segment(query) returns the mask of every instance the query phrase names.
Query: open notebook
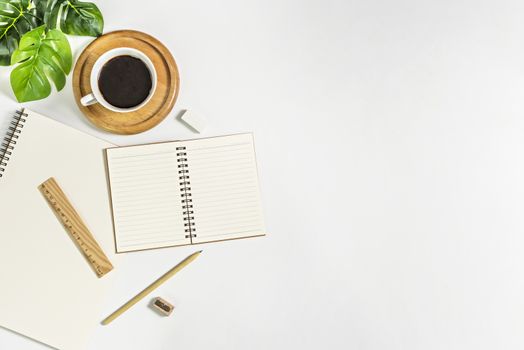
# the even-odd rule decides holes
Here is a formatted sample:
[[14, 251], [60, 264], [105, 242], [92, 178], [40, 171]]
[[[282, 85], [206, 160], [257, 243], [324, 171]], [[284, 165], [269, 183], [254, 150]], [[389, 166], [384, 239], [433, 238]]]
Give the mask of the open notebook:
[[254, 146], [252, 134], [233, 135], [184, 141], [178, 141], [107, 149], [107, 156], [110, 181], [117, 252], [121, 252], [233, 239], [264, 235], [265, 231], [260, 198]]
[[84, 350], [89, 337], [104, 316], [103, 303], [117, 272], [112, 271], [102, 278], [98, 278], [49, 206], [46, 200], [38, 189], [39, 185], [50, 177], [55, 178], [75, 207], [112, 263], [117, 267], [121, 258], [114, 253], [111, 213], [104, 158], [104, 149], [113, 145], [26, 109], [16, 113], [11, 122], [10, 129], [0, 149], [0, 259], [0, 325], [61, 350]]

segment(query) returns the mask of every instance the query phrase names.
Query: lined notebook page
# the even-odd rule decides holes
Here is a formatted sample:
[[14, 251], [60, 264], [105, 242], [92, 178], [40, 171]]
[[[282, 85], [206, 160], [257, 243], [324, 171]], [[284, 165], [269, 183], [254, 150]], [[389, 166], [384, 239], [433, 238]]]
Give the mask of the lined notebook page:
[[107, 149], [108, 164], [112, 199], [115, 234], [117, 251], [121, 252], [178, 245], [189, 244], [191, 240], [185, 236], [184, 225], [178, 176], [176, 142]]
[[180, 144], [186, 147], [190, 192], [194, 211], [192, 215], [196, 237], [191, 238], [193, 243], [197, 243], [261, 235], [265, 234], [261, 203], [252, 133], [186, 141]]

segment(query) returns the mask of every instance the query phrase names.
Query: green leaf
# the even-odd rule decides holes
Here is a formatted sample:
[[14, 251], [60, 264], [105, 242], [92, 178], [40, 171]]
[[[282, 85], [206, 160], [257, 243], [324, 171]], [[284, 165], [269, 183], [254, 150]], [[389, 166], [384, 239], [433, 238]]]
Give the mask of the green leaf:
[[83, 2], [76, 0], [34, 0], [37, 1], [37, 7], [45, 8], [39, 12], [43, 15], [44, 21], [49, 28], [57, 28], [66, 34], [86, 36], [98, 36], [102, 34], [104, 24], [103, 17], [97, 6], [93, 3]]
[[17, 49], [20, 38], [23, 34], [33, 29], [42, 24], [43, 17], [38, 17], [36, 9], [29, 0], [0, 0], [0, 65], [9, 65], [11, 60], [12, 53]]
[[11, 73], [11, 85], [16, 97], [19, 102], [24, 102], [36, 100], [47, 97], [51, 92], [51, 87], [49, 79], [53, 82], [58, 92], [65, 86], [66, 76], [70, 72], [72, 64], [72, 57], [70, 45], [63, 33], [56, 29], [52, 29], [46, 32], [46, 27], [43, 25], [27, 33], [22, 37], [19, 47], [13, 54], [11, 60], [12, 64], [20, 63]]
[[57, 28], [66, 34], [86, 36], [98, 36], [102, 34], [104, 24], [103, 17], [97, 6], [93, 3], [87, 2], [83, 2], [76, 0], [46, 0], [47, 4], [45, 9], [44, 20], [49, 28]]
[[75, 0], [70, 0], [66, 2], [67, 6], [64, 7], [60, 19], [60, 28], [65, 34], [88, 36], [98, 36], [102, 35], [104, 23], [102, 14], [98, 8], [94, 3], [82, 2]]
[[38, 16], [42, 18], [48, 29], [53, 29], [58, 28], [58, 15], [60, 11], [61, 6], [64, 4], [65, 0], [34, 0], [36, 4], [37, 12]]

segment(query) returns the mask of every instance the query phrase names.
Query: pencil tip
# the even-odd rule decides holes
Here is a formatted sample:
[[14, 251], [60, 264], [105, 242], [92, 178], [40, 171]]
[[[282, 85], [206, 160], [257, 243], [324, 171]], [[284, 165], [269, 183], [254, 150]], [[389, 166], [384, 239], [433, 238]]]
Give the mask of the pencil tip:
[[198, 253], [202, 253], [203, 250], [199, 250], [201, 251], [198, 251]]

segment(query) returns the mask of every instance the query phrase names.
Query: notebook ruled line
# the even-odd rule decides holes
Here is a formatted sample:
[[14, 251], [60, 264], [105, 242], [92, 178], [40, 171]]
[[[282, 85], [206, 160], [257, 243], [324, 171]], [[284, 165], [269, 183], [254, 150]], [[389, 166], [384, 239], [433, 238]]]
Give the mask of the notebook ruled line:
[[122, 161], [116, 161], [112, 162], [112, 166], [115, 167], [132, 166], [147, 165], [151, 165], [156, 164], [163, 161], [176, 161], [176, 157], [173, 153], [168, 155], [164, 155], [156, 157], [144, 158], [139, 158], [130, 160]]
[[126, 188], [127, 189], [118, 189], [116, 193], [120, 194], [124, 193], [141, 192], [146, 191], [150, 189], [158, 188], [158, 186], [164, 186], [163, 189], [166, 190], [170, 191], [174, 191], [178, 190], [178, 183], [174, 181], [168, 181], [170, 182], [165, 181], [167, 182], [158, 182], [154, 184], [148, 183], [150, 184], [141, 184], [139, 185], [135, 184], [134, 188], [130, 189]]
[[126, 244], [136, 242], [152, 241], [156, 241], [160, 239], [165, 239], [169, 241], [173, 241], [173, 237], [172, 233], [157, 235], [154, 233], [152, 233], [151, 232], [146, 235], [148, 236], [141, 235], [141, 236], [129, 239], [122, 239], [119, 241], [123, 244]]
[[113, 155], [111, 156], [111, 160], [125, 159], [132, 158], [145, 157], [149, 157], [157, 155], [169, 154], [172, 155], [176, 153], [176, 151], [168, 151], [164, 152], [158, 152], [152, 153], [140, 154], [121, 156], [117, 156]]
[[[118, 211], [118, 209], [122, 209], [126, 210], [132, 208], [142, 208], [146, 206], [153, 209], [157, 208], [161, 208], [165, 206], [169, 206], [172, 207], [179, 204], [178, 198], [169, 197], [162, 200], [157, 199], [159, 198], [152, 198], [144, 199], [140, 202], [131, 202], [124, 205], [121, 204], [113, 210]], [[119, 200], [116, 197], [115, 200]]]
[[123, 243], [121, 245], [123, 248], [140, 246], [144, 246], [148, 247], [151, 246], [155, 247], [155, 245], [162, 244], [166, 244], [173, 245], [177, 243], [184, 242], [185, 240], [180, 239], [178, 240], [172, 240], [154, 241], [150, 241], [140, 242], [135, 244], [131, 244]]
[[[253, 229], [255, 230], [234, 231], [223, 231], [226, 233], [222, 233], [218, 234], [216, 233], [207, 234], [206, 237], [229, 236], [231, 236], [242, 235], [248, 233], [257, 233], [260, 235], [264, 234], [264, 232], [263, 232], [258, 229]], [[207, 232], [203, 232], [201, 233], [205, 233]]]
[[191, 165], [199, 165], [203, 164], [205, 165], [212, 166], [215, 164], [228, 164], [232, 162], [244, 162], [252, 160], [254, 158], [248, 153], [242, 153], [242, 157], [234, 154], [227, 157], [209, 157], [201, 158], [191, 157]]
[[145, 226], [149, 230], [157, 229], [161, 229], [162, 227], [169, 228], [174, 224], [173, 220], [160, 221], [158, 220], [147, 220], [149, 221], [139, 222], [129, 223], [125, 222], [117, 221], [119, 227], [127, 232], [135, 231], [140, 229], [143, 230]]
[[226, 209], [221, 211], [217, 210], [211, 210], [207, 211], [207, 212], [200, 207], [197, 207], [198, 211], [201, 214], [205, 214], [206, 215], [202, 215], [200, 220], [199, 221], [205, 218], [221, 217], [224, 216], [224, 213], [228, 213], [231, 217], [238, 213], [256, 213], [260, 212], [258, 206], [251, 206], [253, 207], [248, 207], [244, 210], [241, 206], [237, 209]]
[[[149, 184], [151, 183], [151, 179], [147, 177], [143, 177], [145, 178], [138, 178], [140, 179], [132, 178], [122, 181], [116, 181], [112, 184], [116, 187], [124, 186], [127, 188], [130, 183], [133, 184], [142, 184], [144, 183]], [[155, 178], [158, 182], [167, 183], [178, 183], [177, 179], [178, 178], [173, 176], [173, 174], [168, 175], [170, 176], [156, 177]]]
[[141, 198], [146, 199], [154, 199], [167, 198], [166, 194], [170, 194], [171, 195], [170, 199], [174, 201], [177, 198], [173, 198], [174, 196], [179, 194], [179, 192], [175, 190], [176, 191], [166, 191], [164, 191], [160, 190], [149, 193], [146, 195], [139, 193], [130, 193], [125, 195], [119, 194], [118, 193], [113, 197], [117, 197], [121, 200], [137, 200]]
[[117, 171], [113, 171], [114, 176], [118, 176], [121, 179], [133, 178], [134, 179], [143, 177], [151, 179], [152, 175], [158, 174], [159, 170], [161, 169], [165, 172], [170, 172], [168, 173], [174, 174], [178, 172], [179, 168], [175, 165], [168, 166], [170, 167], [165, 166], [158, 169], [153, 169], [143, 168], [138, 171], [125, 171], [121, 172]]
[[120, 215], [119, 220], [120, 223], [133, 222], [145, 222], [145, 219], [150, 219], [155, 220], [159, 220], [168, 218], [172, 215], [172, 211], [167, 211], [160, 213], [150, 211], [144, 213], [140, 212], [134, 213], [130, 213], [130, 215]]
[[246, 206], [249, 204], [254, 203], [254, 206], [258, 206], [257, 204], [258, 200], [257, 199], [253, 199], [248, 201], [248, 200], [240, 202], [234, 203], [221, 203], [217, 204], [217, 202], [209, 203], [201, 203], [195, 204], [195, 208], [198, 208], [198, 210], [208, 209], [221, 208], [232, 208], [236, 208]]
[[209, 166], [210, 165], [204, 165], [200, 166], [191, 164], [191, 171], [207, 170], [211, 170], [211, 169], [215, 172], [220, 172], [225, 170], [222, 169], [224, 169], [230, 172], [232, 171], [233, 172], [241, 170], [248, 170], [253, 171], [252, 167], [246, 167], [245, 163], [244, 162], [240, 162], [237, 164], [232, 165], [230, 164], [225, 164]]
[[164, 215], [168, 215], [172, 214], [173, 210], [171, 207], [165, 206], [158, 206], [156, 207], [146, 208], [142, 208], [139, 210], [129, 210], [125, 212], [130, 214], [127, 215], [123, 213], [122, 214], [118, 216], [122, 218], [133, 217], [140, 217], [145, 216], [150, 217], [154, 214], [159, 216]]
[[215, 218], [206, 218], [200, 217], [202, 218], [197, 218], [199, 221], [199, 227], [203, 227], [207, 224], [212, 224], [216, 228], [220, 227], [220, 225], [229, 226], [235, 226], [241, 224], [252, 223], [256, 222], [257, 224], [254, 226], [258, 226], [258, 222], [257, 220], [261, 219], [260, 215], [244, 215], [239, 217], [229, 216], [228, 215], [227, 220], [223, 220], [221, 221]]
[[[251, 148], [251, 144], [249, 143], [243, 142], [245, 143], [234, 143], [230, 144], [213, 146], [203, 147], [197, 148], [199, 147], [188, 147], [187, 151], [190, 152], [200, 152], [208, 150], [216, 150], [220, 149], [229, 148], [241, 147], [250, 146]], [[219, 152], [224, 152], [223, 150], [219, 150]]]
[[191, 173], [192, 179], [192, 181], [212, 180], [221, 179], [229, 179], [230, 176], [235, 175], [237, 178], [246, 177], [248, 173], [253, 175], [256, 174], [253, 169], [248, 169], [236, 171], [227, 171], [215, 172], [212, 174], [210, 174], [205, 177], [197, 175], [194, 175], [197, 173], [196, 169], [191, 169], [190, 168], [189, 173]]

